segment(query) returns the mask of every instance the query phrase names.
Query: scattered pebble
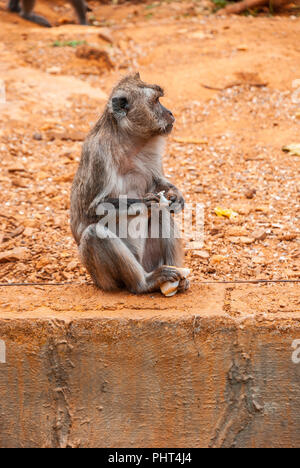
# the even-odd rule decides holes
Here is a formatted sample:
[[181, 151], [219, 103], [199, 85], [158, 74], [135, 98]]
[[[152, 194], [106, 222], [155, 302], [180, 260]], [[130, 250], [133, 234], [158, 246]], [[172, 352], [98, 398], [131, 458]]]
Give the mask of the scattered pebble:
[[267, 237], [267, 233], [265, 229], [258, 229], [260, 230], [255, 230], [252, 234], [253, 239], [261, 241], [265, 240]]

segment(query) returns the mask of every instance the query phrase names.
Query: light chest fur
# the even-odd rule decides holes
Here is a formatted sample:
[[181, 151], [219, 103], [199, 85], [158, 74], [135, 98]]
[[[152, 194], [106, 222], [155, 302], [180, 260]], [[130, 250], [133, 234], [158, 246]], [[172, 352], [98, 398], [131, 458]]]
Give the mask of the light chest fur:
[[151, 191], [153, 184], [153, 180], [161, 175], [162, 169], [162, 158], [165, 147], [165, 137], [155, 137], [147, 143], [139, 153], [129, 158], [127, 157], [123, 165], [122, 163], [118, 169], [114, 169], [111, 179], [111, 190], [110, 197], [117, 197], [120, 195], [126, 195], [130, 198], [141, 198], [147, 193]]

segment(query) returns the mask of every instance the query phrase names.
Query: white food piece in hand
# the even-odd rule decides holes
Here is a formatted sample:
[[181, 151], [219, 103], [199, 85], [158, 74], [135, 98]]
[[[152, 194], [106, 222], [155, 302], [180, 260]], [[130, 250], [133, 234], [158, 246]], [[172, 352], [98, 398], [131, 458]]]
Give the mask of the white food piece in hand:
[[169, 281], [162, 284], [160, 290], [161, 288], [161, 292], [167, 297], [170, 297], [176, 294], [179, 285], [179, 281], [177, 281], [173, 282]]
[[162, 206], [169, 206], [170, 204], [170, 200], [168, 200], [165, 196], [165, 191], [162, 191], [157, 194], [160, 196], [160, 201], [159, 205]]
[[[179, 281], [175, 281], [175, 282], [168, 281], [168, 282], [162, 284], [160, 288], [162, 293], [167, 297], [170, 297], [174, 296], [177, 292], [179, 284]], [[181, 274], [184, 278], [187, 278], [188, 277], [190, 273], [190, 269], [186, 268], [177, 268], [177, 270], [180, 270]]]

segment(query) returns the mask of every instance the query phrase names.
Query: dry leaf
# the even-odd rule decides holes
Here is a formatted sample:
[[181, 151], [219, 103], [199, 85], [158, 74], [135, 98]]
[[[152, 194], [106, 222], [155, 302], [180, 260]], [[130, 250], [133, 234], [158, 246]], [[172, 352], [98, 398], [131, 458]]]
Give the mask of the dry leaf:
[[236, 218], [238, 215], [238, 213], [237, 213], [231, 209], [227, 209], [219, 207], [216, 207], [215, 210], [214, 209], [216, 215], [220, 217], [226, 217], [230, 219]]
[[286, 152], [290, 153], [290, 155], [300, 156], [300, 145], [299, 143], [295, 143], [283, 147], [282, 149], [285, 153]]

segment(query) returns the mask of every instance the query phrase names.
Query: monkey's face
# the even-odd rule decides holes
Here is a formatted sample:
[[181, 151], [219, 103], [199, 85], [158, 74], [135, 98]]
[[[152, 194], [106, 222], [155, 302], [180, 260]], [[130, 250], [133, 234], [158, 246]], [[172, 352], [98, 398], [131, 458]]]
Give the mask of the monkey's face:
[[109, 109], [112, 113], [120, 129], [134, 136], [146, 139], [159, 135], [168, 135], [172, 130], [175, 119], [171, 111], [161, 104], [160, 99], [163, 95], [163, 89], [156, 85], [148, 85], [140, 80], [139, 75], [132, 77], [125, 78], [114, 90], [111, 97], [109, 105]]

